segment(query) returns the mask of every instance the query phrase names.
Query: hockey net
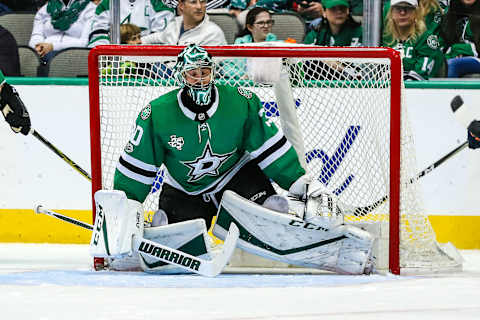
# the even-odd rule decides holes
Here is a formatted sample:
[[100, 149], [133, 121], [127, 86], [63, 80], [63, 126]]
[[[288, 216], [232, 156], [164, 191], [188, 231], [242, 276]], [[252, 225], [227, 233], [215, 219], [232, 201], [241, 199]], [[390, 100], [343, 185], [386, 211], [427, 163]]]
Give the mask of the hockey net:
[[[439, 245], [424, 209], [418, 183], [409, 181], [417, 173], [413, 138], [409, 127], [406, 108], [402, 103], [401, 59], [396, 51], [385, 48], [254, 47], [231, 47], [206, 47], [216, 62], [216, 83], [244, 88], [258, 94], [268, 116], [281, 128], [277, 100], [272, 84], [281, 72], [288, 75], [304, 146], [308, 172], [334, 190], [341, 202], [358, 209], [346, 212], [346, 221], [365, 228], [379, 238], [374, 251], [377, 261], [377, 269], [394, 273], [449, 271], [461, 268], [461, 263], [454, 248]], [[178, 86], [172, 68], [182, 47], [124, 46], [101, 46], [91, 50], [89, 62], [90, 104], [91, 111], [92, 193], [100, 189], [112, 189], [115, 168], [121, 152], [130, 138], [137, 115], [150, 101]], [[146, 211], [151, 214], [158, 208], [158, 198], [163, 180], [163, 171], [159, 170], [150, 194], [144, 204]], [[234, 258], [232, 264], [248, 266], [248, 258]]]

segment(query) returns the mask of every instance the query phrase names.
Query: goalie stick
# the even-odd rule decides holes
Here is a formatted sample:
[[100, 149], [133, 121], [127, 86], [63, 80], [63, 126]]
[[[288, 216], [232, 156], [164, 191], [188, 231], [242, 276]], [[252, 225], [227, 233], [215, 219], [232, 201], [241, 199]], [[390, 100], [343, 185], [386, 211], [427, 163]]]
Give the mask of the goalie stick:
[[[207, 260], [196, 257], [179, 250], [162, 245], [144, 238], [134, 237], [133, 240], [135, 250], [165, 263], [174, 265], [194, 273], [209, 277], [214, 277], [220, 274], [230, 259], [236, 246], [237, 241], [239, 237], [239, 228], [232, 222], [229, 227], [228, 233], [223, 245], [222, 252], [218, 254], [211, 260]], [[36, 214], [44, 214], [84, 228], [84, 229], [93, 230], [93, 226], [78, 220], [69, 217], [45, 208], [41, 205], [37, 205], [34, 209]]]
[[93, 226], [87, 223], [81, 221], [61, 214], [44, 208], [43, 207], [42, 205], [36, 205], [33, 211], [37, 214], [44, 214], [64, 221], [81, 227], [85, 229], [92, 230], [93, 230]]

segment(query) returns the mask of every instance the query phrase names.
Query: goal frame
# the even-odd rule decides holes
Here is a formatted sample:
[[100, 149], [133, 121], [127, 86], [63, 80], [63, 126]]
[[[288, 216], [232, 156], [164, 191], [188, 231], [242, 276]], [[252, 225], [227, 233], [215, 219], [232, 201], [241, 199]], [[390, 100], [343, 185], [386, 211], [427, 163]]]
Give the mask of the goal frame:
[[[401, 128], [402, 74], [402, 65], [400, 53], [390, 48], [356, 47], [322, 47], [306, 46], [284, 47], [226, 46], [204, 46], [206, 50], [213, 55], [236, 57], [257, 57], [270, 58], [279, 56], [288, 58], [303, 57], [330, 58], [381, 58], [389, 60], [391, 73], [390, 84], [390, 150], [389, 214], [389, 271], [394, 274], [400, 274], [400, 204]], [[99, 79], [100, 75], [98, 64], [99, 56], [105, 55], [120, 56], [177, 56], [185, 46], [140, 46], [118, 45], [102, 45], [94, 48], [89, 52], [88, 66], [90, 114], [92, 189], [92, 218], [95, 222], [95, 206], [93, 195], [102, 188], [102, 170], [100, 136]], [[103, 262], [103, 258], [94, 258], [94, 266]]]

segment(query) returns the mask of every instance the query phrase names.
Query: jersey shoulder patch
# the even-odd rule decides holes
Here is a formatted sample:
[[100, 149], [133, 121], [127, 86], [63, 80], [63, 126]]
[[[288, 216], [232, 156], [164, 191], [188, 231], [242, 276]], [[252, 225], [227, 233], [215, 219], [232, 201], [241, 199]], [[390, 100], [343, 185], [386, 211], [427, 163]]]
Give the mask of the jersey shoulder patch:
[[143, 108], [140, 114], [141, 119], [143, 120], [147, 120], [150, 116], [152, 112], [151, 108], [151, 104], [148, 104], [147, 106]]
[[432, 34], [427, 37], [427, 44], [430, 48], [435, 50], [439, 48], [440, 46], [437, 35]]
[[240, 87], [237, 88], [239, 94], [243, 96], [248, 99], [251, 99], [253, 97], [253, 93], [250, 91]]

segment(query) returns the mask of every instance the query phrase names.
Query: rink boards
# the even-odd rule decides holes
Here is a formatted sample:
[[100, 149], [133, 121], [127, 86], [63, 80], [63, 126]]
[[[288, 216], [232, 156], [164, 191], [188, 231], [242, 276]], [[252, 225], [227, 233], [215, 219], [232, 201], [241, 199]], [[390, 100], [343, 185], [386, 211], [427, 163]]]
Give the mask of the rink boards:
[[[0, 191], [2, 195], [0, 202], [0, 242], [11, 242], [87, 243], [89, 239], [89, 232], [48, 217], [34, 216], [32, 208], [39, 202], [52, 209], [64, 209], [63, 213], [91, 223], [91, 194], [89, 182], [33, 138], [16, 135], [4, 124], [0, 126], [2, 141], [0, 151], [3, 156], [0, 160]], [[422, 180], [427, 213], [440, 241], [452, 240], [458, 248], [480, 248], [480, 237], [474, 228], [479, 222], [480, 210], [474, 194], [470, 196], [476, 188], [471, 188], [469, 183], [479, 175], [473, 163], [480, 163], [478, 156], [480, 152], [464, 151]], [[16, 85], [30, 112], [34, 128], [51, 140], [58, 147], [86, 170], [90, 171], [88, 91], [86, 86], [58, 86]], [[449, 100], [456, 94], [473, 95], [479, 102], [480, 95], [476, 91], [464, 89], [435, 90], [431, 89], [406, 89], [406, 101], [409, 106], [417, 147], [417, 161], [419, 170], [424, 168], [465, 140], [466, 132], [453, 118], [449, 110]]]

